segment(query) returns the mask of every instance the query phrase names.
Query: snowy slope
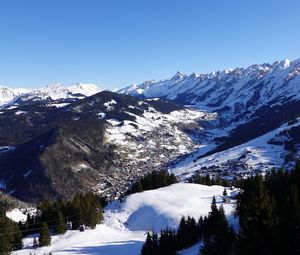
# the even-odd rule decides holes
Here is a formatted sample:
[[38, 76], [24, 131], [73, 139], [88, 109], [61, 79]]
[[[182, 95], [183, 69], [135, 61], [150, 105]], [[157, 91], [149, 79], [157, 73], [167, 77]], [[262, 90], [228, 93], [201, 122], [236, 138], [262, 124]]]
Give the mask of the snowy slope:
[[[207, 214], [210, 210], [210, 206], [213, 194], [221, 204], [221, 195], [224, 188], [219, 186], [208, 187], [203, 185], [178, 183], [164, 188], [131, 195], [123, 203], [115, 202], [109, 205], [106, 209], [104, 223], [97, 226], [95, 230], [88, 230], [84, 232], [74, 231], [68, 231], [65, 234], [53, 237], [51, 246], [40, 248], [33, 250], [30, 248], [34, 239], [30, 237], [24, 239], [25, 249], [12, 253], [21, 255], [31, 253], [41, 254], [51, 252], [58, 255], [63, 254], [75, 254], [132, 255], [138, 255], [145, 239], [147, 230], [154, 230], [158, 231], [167, 226], [177, 228], [181, 215], [190, 215], [196, 217]], [[234, 204], [229, 203], [224, 205], [225, 211], [231, 223], [236, 226], [236, 221], [233, 217], [233, 212]], [[186, 250], [183, 254], [188, 254]]]
[[[144, 111], [144, 115], [140, 116], [127, 112], [128, 114], [136, 119], [135, 121], [126, 120], [122, 122], [115, 119], [106, 119], [112, 126], [107, 130], [106, 139], [108, 142], [122, 146], [127, 150], [134, 150], [138, 147], [139, 149], [129, 156], [133, 158], [139, 158], [146, 148], [173, 150], [177, 150], [178, 154], [188, 152], [190, 147], [193, 146], [193, 140], [184, 132], [180, 128], [181, 123], [185, 123], [186, 126], [191, 125], [198, 126], [197, 120], [211, 117], [207, 113], [194, 110], [188, 110], [188, 109], [177, 111], [173, 111], [168, 114], [161, 113], [152, 108], [150, 111]], [[171, 139], [160, 139], [162, 134], [166, 134]], [[160, 133], [157, 137], [153, 136], [154, 131]], [[143, 141], [138, 140], [139, 137], [143, 137]], [[143, 160], [148, 160], [144, 156]], [[106, 118], [104, 116], [100, 118]]]
[[72, 94], [81, 94], [85, 96], [90, 96], [100, 92], [101, 91], [95, 84], [91, 84], [87, 83], [87, 84], [82, 83], [78, 83], [72, 86], [67, 87], [68, 92]]
[[291, 62], [287, 60], [270, 64], [253, 65], [246, 68], [238, 68], [198, 75], [194, 74], [189, 75], [185, 75], [179, 72], [172, 78], [156, 82], [152, 80], [141, 84], [127, 87], [118, 91], [120, 93], [128, 94], [150, 98], [160, 97], [178, 101], [187, 105], [191, 105], [203, 110], [215, 111], [221, 109], [226, 109], [228, 115], [237, 114], [247, 111], [253, 112], [263, 106], [268, 105], [280, 104], [287, 101], [296, 100], [300, 99], [299, 87], [300, 79], [300, 59]]
[[[296, 127], [300, 125], [300, 117], [293, 125], [285, 124], [278, 128], [248, 142], [232, 148], [204, 157], [197, 159], [194, 157], [187, 158], [186, 160], [180, 162], [175, 166], [170, 169], [170, 171], [177, 175], [187, 177], [196, 172], [203, 173], [222, 172], [224, 176], [228, 175], [228, 177], [237, 176], [240, 171], [241, 176], [253, 173], [257, 170], [263, 171], [265, 170], [269, 170], [275, 167], [276, 169], [283, 167], [288, 169], [290, 165], [285, 165], [285, 158], [288, 152], [284, 148], [284, 141], [290, 139], [280, 134], [282, 132], [291, 129], [292, 127]], [[281, 144], [275, 144], [271, 141], [281, 141]]]
[[9, 87], [0, 86], [0, 106], [16, 98], [22, 94], [30, 92], [30, 90], [29, 89], [25, 89], [19, 88], [15, 89], [7, 88]]
[[50, 84], [44, 87], [36, 89], [22, 89], [24, 88], [13, 89], [5, 87], [0, 87], [0, 106], [6, 104], [11, 104], [17, 101], [23, 101], [34, 100], [32, 101], [41, 100], [47, 100], [45, 99], [55, 100], [73, 98], [78, 99], [93, 95], [101, 91], [96, 85], [92, 84], [77, 83], [77, 84], [67, 87], [60, 83]]
[[59, 83], [55, 84], [50, 84], [46, 86], [39, 89], [36, 89], [29, 93], [24, 94], [19, 98], [23, 101], [30, 100], [30, 99], [35, 100], [44, 100], [48, 98], [54, 100], [72, 98], [83, 98], [87, 96], [90, 96], [99, 92], [101, 91], [98, 87], [93, 84], [85, 84], [79, 83], [69, 87], [65, 87], [63, 84]]
[[[207, 215], [210, 210], [211, 201], [214, 194], [216, 196], [217, 202], [221, 203], [222, 199], [221, 196], [225, 187], [217, 186], [209, 186], [194, 184], [179, 183], [163, 188], [134, 194], [126, 198], [125, 202], [120, 204], [117, 202], [109, 206], [106, 213], [107, 221], [111, 220], [125, 223], [128, 229], [135, 231], [141, 230], [158, 232], [166, 227], [177, 228], [178, 225], [182, 216], [186, 216], [188, 215], [197, 218]], [[229, 216], [232, 212], [233, 208], [233, 204], [224, 204], [225, 213]]]
[[[285, 60], [271, 64], [258, 64], [252, 65], [247, 68], [238, 68], [198, 75], [194, 74], [188, 75], [177, 72], [172, 78], [156, 82], [152, 80], [141, 84], [128, 87], [117, 91], [122, 94], [129, 94], [141, 98], [164, 98], [172, 100], [214, 115], [213, 119], [201, 123], [205, 134], [198, 149], [186, 157], [171, 162], [171, 170], [176, 163], [176, 171], [180, 174], [198, 171], [204, 173], [211, 173], [215, 176], [219, 174], [226, 176], [233, 172], [233, 167], [240, 171], [251, 172], [259, 169], [263, 171], [273, 166], [278, 167], [283, 166], [286, 154], [284, 146], [269, 145], [267, 141], [280, 125], [300, 116], [300, 59], [292, 61]], [[196, 160], [214, 149], [227, 150], [199, 160]], [[204, 167], [211, 168], [207, 172]], [[246, 142], [253, 140], [250, 144]]]

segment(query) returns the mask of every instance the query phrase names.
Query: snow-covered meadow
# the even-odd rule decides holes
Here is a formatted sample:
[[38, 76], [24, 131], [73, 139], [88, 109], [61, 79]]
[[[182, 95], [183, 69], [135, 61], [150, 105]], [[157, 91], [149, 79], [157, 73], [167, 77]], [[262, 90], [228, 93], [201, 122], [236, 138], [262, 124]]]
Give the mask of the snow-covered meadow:
[[[138, 255], [146, 236], [147, 231], [155, 231], [157, 232], [166, 227], [176, 228], [182, 216], [191, 216], [198, 218], [200, 215], [205, 216], [210, 210], [211, 201], [213, 196], [216, 196], [217, 203], [223, 205], [230, 224], [237, 229], [237, 219], [233, 217], [234, 206], [234, 202], [223, 203], [222, 194], [225, 187], [217, 186], [207, 186], [195, 184], [178, 183], [173, 185], [155, 190], [146, 191], [128, 196], [123, 202], [116, 201], [108, 205], [105, 209], [104, 220], [103, 224], [97, 225], [96, 229], [83, 232], [75, 231], [68, 231], [62, 235], [57, 235], [52, 237], [52, 241], [50, 246], [36, 249], [32, 249], [33, 237], [31, 236], [24, 239], [24, 249], [13, 253], [14, 254], [42, 254], [51, 252], [58, 255], [63, 254], [70, 254], [127, 255]], [[193, 255], [198, 248], [194, 247], [184, 252], [184, 254]], [[228, 190], [228, 196], [235, 194], [236, 190]]]

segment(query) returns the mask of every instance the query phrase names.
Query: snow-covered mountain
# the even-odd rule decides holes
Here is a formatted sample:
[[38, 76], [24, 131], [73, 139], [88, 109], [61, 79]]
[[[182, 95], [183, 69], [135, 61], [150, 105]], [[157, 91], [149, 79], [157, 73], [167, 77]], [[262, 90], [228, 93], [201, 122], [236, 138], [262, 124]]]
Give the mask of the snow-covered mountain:
[[238, 68], [197, 75], [194, 73], [190, 75], [186, 75], [178, 72], [172, 78], [156, 82], [152, 80], [143, 83], [139, 85], [134, 85], [120, 90], [117, 92], [147, 98], [154, 98], [158, 97], [173, 100], [204, 110], [221, 112], [232, 117], [245, 112], [249, 115], [265, 105], [279, 105], [291, 100], [300, 100], [299, 86], [300, 82], [300, 59], [293, 61], [285, 60], [271, 64], [258, 64], [252, 65], [247, 68]]
[[[166, 227], [176, 228], [182, 215], [197, 217], [208, 213], [212, 196], [216, 196], [218, 205], [222, 203], [229, 221], [237, 229], [237, 221], [232, 214], [236, 203], [232, 199], [237, 190], [227, 190], [230, 197], [221, 197], [224, 187], [180, 183], [163, 188], [130, 195], [120, 201], [112, 201], [123, 196], [131, 184], [147, 173], [156, 170], [167, 170], [175, 174], [183, 182], [195, 174], [208, 175], [213, 178], [220, 177], [229, 180], [263, 172], [274, 167], [291, 168], [300, 155], [300, 60], [291, 61], [286, 60], [272, 64], [253, 65], [245, 69], [239, 68], [200, 75], [185, 75], [179, 72], [170, 79], [157, 82], [151, 81], [120, 90], [116, 93], [105, 91], [98, 93], [99, 89], [94, 84], [78, 84], [68, 87], [58, 84], [52, 84], [40, 89], [25, 91], [2, 88], [2, 101], [9, 100], [0, 112], [0, 190], [25, 201], [36, 202], [44, 198], [57, 199], [70, 199], [75, 193], [90, 190], [109, 199], [111, 203], [105, 208], [105, 221], [94, 230], [88, 229], [85, 233], [69, 231], [62, 235], [53, 237], [51, 246], [32, 249], [33, 235], [24, 239], [25, 248], [17, 254], [54, 252], [58, 254], [121, 254], [138, 254], [147, 231], [159, 231]], [[179, 254], [197, 255], [200, 243]], [[23, 214], [15, 210], [6, 215], [20, 220]]]
[[198, 150], [193, 154], [171, 167], [170, 171], [180, 177], [187, 178], [194, 174], [200, 174], [204, 175], [208, 174], [214, 177], [221, 177], [227, 179], [231, 179], [234, 177], [243, 178], [265, 170], [269, 170], [273, 168], [277, 169], [284, 168], [289, 169], [294, 167], [294, 165], [290, 163], [300, 158], [300, 139], [299, 135], [300, 127], [300, 118], [293, 123], [285, 123], [280, 127], [254, 139], [242, 144], [223, 151], [217, 152], [211, 155], [201, 157], [206, 153], [202, 153], [207, 145], [203, 145], [202, 149]]
[[[119, 90], [118, 93], [132, 95], [139, 98], [159, 98], [168, 99], [211, 114], [214, 118], [207, 121], [201, 120], [203, 131], [200, 148], [189, 156], [193, 159], [211, 155], [215, 155], [216, 160], [210, 160], [212, 166], [221, 164], [215, 153], [226, 153], [231, 156], [225, 158], [237, 160], [239, 164], [246, 165], [242, 162], [230, 154], [233, 147], [245, 150], [248, 141], [261, 137], [268, 133], [276, 133], [278, 128], [290, 121], [295, 121], [300, 115], [300, 59], [292, 61], [286, 60], [276, 62], [272, 64], [259, 64], [252, 65], [247, 68], [237, 68], [205, 74], [195, 74], [187, 75], [177, 72], [172, 78], [156, 82], [152, 80], [139, 85], [135, 85]], [[281, 157], [268, 157], [252, 156], [258, 158], [256, 163], [261, 169], [265, 168], [287, 166], [290, 160], [297, 156], [298, 146], [294, 138], [290, 138], [295, 142], [294, 150], [285, 151], [286, 146], [272, 148]], [[191, 162], [188, 167], [200, 169], [208, 163], [205, 158], [196, 165]], [[251, 160], [246, 160], [247, 169], [252, 169]], [[183, 158], [179, 158], [175, 165], [180, 162]], [[290, 155], [291, 151], [295, 151], [295, 155]], [[235, 154], [241, 156], [242, 152]], [[252, 152], [257, 150], [252, 147]], [[240, 145], [244, 148], [235, 147]]]
[[0, 106], [6, 103], [23, 94], [30, 92], [30, 90], [19, 88], [21, 89], [12, 89], [4, 86], [0, 86]]
[[[193, 74], [189, 76], [179, 73], [170, 79], [158, 82], [151, 81], [121, 90], [117, 93], [109, 92], [96, 93], [100, 90], [94, 84], [77, 84], [67, 88], [60, 84], [54, 84], [13, 97], [17, 92], [5, 90], [5, 98], [14, 98], [0, 112], [0, 159], [0, 183], [4, 191], [20, 198], [35, 201], [39, 198], [29, 184], [25, 187], [22, 181], [40, 183], [46, 171], [57, 186], [48, 187], [49, 197], [56, 195], [67, 198], [74, 194], [73, 189], [91, 189], [114, 198], [125, 192], [130, 183], [150, 171], [160, 169], [168, 169], [180, 175], [193, 172], [208, 173], [214, 175], [236, 177], [243, 173], [262, 171], [274, 167], [286, 167], [294, 163], [299, 154], [300, 144], [297, 131], [291, 129], [300, 115], [300, 60], [290, 62], [286, 60], [272, 64], [253, 65], [245, 69], [240, 68], [201, 75]], [[74, 179], [81, 184], [75, 187], [70, 184], [68, 189], [62, 188], [66, 183], [62, 181], [60, 174], [71, 170]], [[279, 138], [282, 125], [287, 130], [280, 145], [268, 143]], [[239, 171], [224, 171], [238, 166]], [[264, 150], [269, 150], [273, 156], [267, 156]], [[56, 153], [60, 150], [68, 156]], [[11, 178], [12, 172], [18, 178]], [[52, 163], [58, 161], [57, 166]]]
[[51, 100], [53, 101], [57, 100], [70, 99], [80, 99], [100, 92], [101, 91], [96, 85], [92, 84], [77, 83], [71, 86], [67, 87], [60, 83], [55, 84], [50, 84], [44, 87], [36, 89], [12, 89], [5, 87], [0, 87], [0, 107], [6, 104], [10, 105], [14, 103], [19, 103], [31, 101]]
[[[89, 189], [113, 199], [126, 192], [131, 182], [151, 171], [161, 169], [171, 160], [183, 154], [193, 151], [197, 146], [197, 136], [201, 135], [202, 130], [198, 121], [215, 118], [209, 114], [196, 110], [188, 109], [181, 105], [161, 99], [151, 100], [140, 100], [133, 97], [107, 91], [103, 91], [92, 96], [70, 103], [64, 107], [50, 107], [46, 104], [21, 104], [16, 108], [2, 109], [0, 116], [0, 189], [6, 192], [26, 201], [35, 201], [43, 197], [56, 197], [71, 198], [77, 191]], [[43, 186], [43, 192], [35, 192], [35, 187]], [[63, 180], [62, 175], [68, 176], [68, 180]]]
[[81, 94], [85, 96], [90, 96], [100, 92], [101, 91], [95, 84], [87, 83], [77, 83], [77, 84], [67, 87], [68, 92], [74, 95], [77, 94]]

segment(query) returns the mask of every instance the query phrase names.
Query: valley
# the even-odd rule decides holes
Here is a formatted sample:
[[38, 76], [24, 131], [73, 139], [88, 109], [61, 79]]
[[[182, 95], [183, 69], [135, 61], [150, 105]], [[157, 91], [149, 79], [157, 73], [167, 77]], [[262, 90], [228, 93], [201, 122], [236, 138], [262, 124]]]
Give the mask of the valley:
[[[291, 62], [287, 60], [271, 64], [253, 65], [249, 67], [198, 75], [185, 75], [179, 72], [172, 78], [156, 82], [152, 81], [128, 87], [115, 92], [103, 91], [91, 84], [78, 84], [65, 88], [61, 83], [34, 90], [10, 90], [2, 87], [0, 122], [0, 176], [1, 204], [10, 219], [17, 221], [27, 217], [21, 210], [32, 213], [39, 220], [39, 210], [32, 209], [42, 201], [71, 201], [78, 194], [95, 194], [104, 201], [104, 220], [93, 229], [89, 227], [83, 233], [75, 229], [59, 234], [51, 229], [52, 245], [36, 248], [33, 244], [35, 238], [39, 233], [29, 234], [23, 239], [24, 248], [12, 254], [46, 253], [63, 254], [118, 254], [139, 254], [148, 232], [155, 233], [177, 229], [182, 216], [198, 219], [202, 215], [209, 222], [211, 203], [215, 195], [218, 210], [226, 216], [227, 227], [238, 233], [244, 222], [236, 216], [237, 212], [242, 216], [243, 212], [238, 209], [237, 195], [241, 196], [240, 189], [231, 185], [244, 185], [257, 175], [269, 176], [273, 169], [284, 169], [291, 172], [300, 156], [300, 100], [298, 91], [300, 63], [297, 59]], [[140, 186], [138, 193], [130, 194], [132, 187], [154, 170], [175, 174], [178, 183], [165, 187], [146, 191]], [[196, 255], [205, 242], [198, 236], [198, 243], [178, 249], [179, 254]], [[188, 183], [196, 176], [225, 183], [227, 187]], [[70, 214], [67, 209], [61, 209], [62, 217]], [[224, 188], [228, 194], [224, 195]]]

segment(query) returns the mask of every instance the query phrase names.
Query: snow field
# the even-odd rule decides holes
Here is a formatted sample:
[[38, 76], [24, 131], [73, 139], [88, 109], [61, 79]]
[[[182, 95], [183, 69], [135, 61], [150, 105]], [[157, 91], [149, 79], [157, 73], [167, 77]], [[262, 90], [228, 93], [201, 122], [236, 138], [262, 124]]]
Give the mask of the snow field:
[[[52, 237], [51, 246], [32, 249], [33, 236], [24, 239], [24, 249], [13, 253], [13, 254], [26, 255], [30, 253], [41, 254], [51, 252], [56, 255], [77, 254], [120, 255], [138, 255], [146, 236], [146, 232], [150, 230], [159, 232], [163, 228], [167, 227], [176, 228], [182, 216], [192, 216], [197, 219], [200, 215], [205, 216], [210, 210], [211, 200], [215, 195], [218, 205], [222, 204], [222, 193], [225, 187], [217, 186], [207, 186], [195, 184], [178, 183], [170, 186], [154, 190], [133, 194], [127, 197], [124, 202], [116, 201], [107, 206], [105, 211], [103, 224], [97, 225], [96, 230], [86, 230], [85, 232], [73, 231], [68, 231], [62, 235], [56, 235]], [[237, 226], [237, 220], [233, 218], [234, 203], [223, 204], [227, 216], [231, 224], [236, 228]], [[193, 255], [199, 247], [195, 246], [182, 252], [185, 255]], [[229, 194], [236, 191], [227, 190]]]

